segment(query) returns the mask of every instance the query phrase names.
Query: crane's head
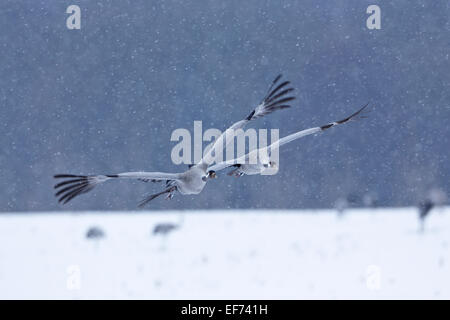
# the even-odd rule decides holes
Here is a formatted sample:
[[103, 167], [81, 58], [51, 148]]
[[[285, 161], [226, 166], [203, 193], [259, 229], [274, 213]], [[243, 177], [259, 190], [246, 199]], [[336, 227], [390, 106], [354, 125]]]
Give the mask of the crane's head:
[[209, 172], [208, 170], [207, 177], [208, 179], [212, 179], [217, 178], [216, 172], [214, 170], [210, 170]]
[[267, 163], [263, 164], [264, 168], [274, 168], [274, 169], [278, 168], [278, 166], [276, 162], [274, 161], [270, 161]]

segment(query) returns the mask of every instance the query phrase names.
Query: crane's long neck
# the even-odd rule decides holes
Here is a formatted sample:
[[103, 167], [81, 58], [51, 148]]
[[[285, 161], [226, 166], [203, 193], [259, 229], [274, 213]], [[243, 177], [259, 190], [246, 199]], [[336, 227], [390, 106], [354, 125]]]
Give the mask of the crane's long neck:
[[206, 172], [208, 168], [208, 164], [202, 160], [203, 161], [200, 161], [197, 165], [196, 163], [196, 167], [201, 169], [202, 170], [206, 173]]

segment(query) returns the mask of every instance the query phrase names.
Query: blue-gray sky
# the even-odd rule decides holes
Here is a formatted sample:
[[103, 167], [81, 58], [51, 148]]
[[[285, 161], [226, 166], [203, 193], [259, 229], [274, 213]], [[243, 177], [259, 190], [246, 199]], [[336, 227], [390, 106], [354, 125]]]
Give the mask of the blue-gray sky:
[[[0, 4], [0, 191], [0, 211], [61, 210], [53, 194], [53, 173], [93, 174], [140, 170], [157, 171], [184, 171], [186, 166], [176, 166], [170, 162], [170, 152], [176, 143], [170, 141], [171, 132], [178, 128], [192, 129], [194, 120], [202, 120], [204, 128], [224, 129], [247, 114], [260, 100], [272, 79], [280, 72], [295, 86], [297, 99], [291, 109], [280, 111], [252, 124], [257, 128], [279, 128], [281, 136], [344, 117], [369, 101], [373, 107], [367, 119], [336, 128], [319, 136], [299, 140], [281, 149], [280, 171], [276, 176], [231, 178], [225, 175], [209, 183], [201, 194], [196, 196], [179, 196], [170, 201], [156, 200], [148, 206], [153, 209], [279, 208], [330, 207], [340, 197], [352, 194], [376, 193], [382, 205], [413, 205], [431, 188], [438, 187], [448, 193], [450, 186], [449, 138], [450, 102], [450, 21], [449, 1], [329, 1], [82, 1], [5, 1]], [[93, 209], [133, 209], [142, 197], [161, 188], [158, 184], [123, 181], [108, 183], [74, 200], [64, 208], [72, 210]], [[73, 3], [81, 7], [81, 30], [67, 30], [65, 9]], [[367, 8], [372, 3], [381, 7], [381, 30], [370, 30], [366, 28]]]

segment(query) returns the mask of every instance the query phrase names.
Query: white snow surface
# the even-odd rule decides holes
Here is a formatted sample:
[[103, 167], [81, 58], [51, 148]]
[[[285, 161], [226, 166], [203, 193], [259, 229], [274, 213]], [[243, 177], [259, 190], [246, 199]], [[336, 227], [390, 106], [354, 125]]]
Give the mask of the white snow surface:
[[[309, 210], [287, 211], [280, 210], [216, 211], [170, 211], [46, 213], [0, 214], [0, 299], [104, 299], [348, 299], [415, 299], [450, 299], [450, 208], [433, 209], [426, 222], [425, 231], [420, 234], [416, 208], [351, 209], [340, 219], [333, 210]], [[182, 223], [180, 228], [165, 236], [153, 234], [154, 225], [164, 222]], [[93, 226], [101, 228], [106, 235], [103, 239], [86, 239], [86, 231]]]

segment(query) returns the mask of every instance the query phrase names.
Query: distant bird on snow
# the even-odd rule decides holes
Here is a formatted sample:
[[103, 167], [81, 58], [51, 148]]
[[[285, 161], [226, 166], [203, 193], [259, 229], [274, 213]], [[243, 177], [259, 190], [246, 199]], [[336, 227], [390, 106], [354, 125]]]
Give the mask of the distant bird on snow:
[[159, 223], [154, 227], [153, 232], [154, 235], [167, 235], [173, 231], [174, 231], [180, 227], [178, 224], [170, 223]]
[[425, 200], [421, 201], [418, 206], [419, 219], [420, 225], [420, 231], [423, 232], [426, 218], [428, 217], [434, 207], [441, 205], [443, 205], [446, 201], [447, 197], [445, 193], [441, 190], [439, 189], [432, 189], [429, 193]]
[[89, 239], [99, 239], [105, 237], [105, 233], [104, 232], [101, 228], [97, 227], [93, 226], [95, 227], [90, 227], [86, 233], [86, 238]]

